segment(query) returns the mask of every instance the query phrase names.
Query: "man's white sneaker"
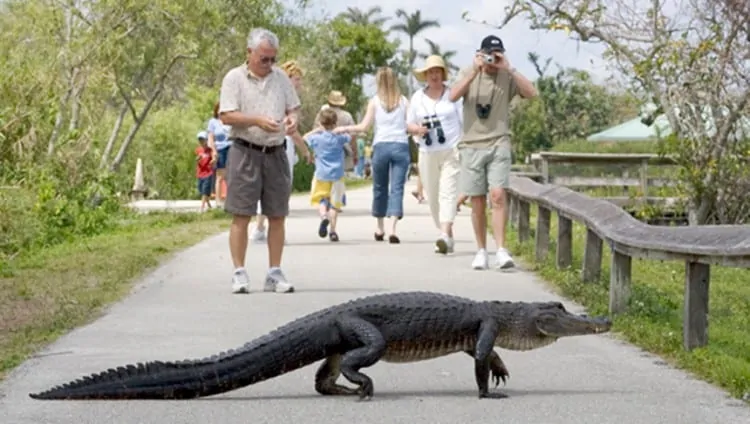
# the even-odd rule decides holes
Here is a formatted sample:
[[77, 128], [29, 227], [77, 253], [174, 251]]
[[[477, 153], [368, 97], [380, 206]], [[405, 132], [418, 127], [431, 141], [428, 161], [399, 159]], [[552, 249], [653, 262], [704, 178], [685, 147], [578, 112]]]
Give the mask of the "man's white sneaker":
[[265, 231], [261, 231], [256, 228], [254, 228], [251, 234], [250, 239], [255, 243], [260, 243], [265, 241], [266, 240], [266, 236]]
[[484, 270], [489, 268], [488, 261], [488, 255], [485, 249], [480, 249], [476, 254], [472, 263], [472, 268], [476, 270]]
[[505, 269], [514, 268], [515, 264], [511, 256], [507, 250], [503, 248], [499, 248], [496, 254], [496, 267], [500, 269]]
[[244, 268], [235, 270], [232, 277], [232, 292], [236, 294], [239, 293], [249, 293], [249, 278], [245, 269]]
[[284, 275], [281, 270], [277, 268], [277, 269], [270, 270], [266, 276], [264, 287], [264, 291], [268, 292], [285, 293], [290, 293], [294, 292], [294, 288], [292, 284], [289, 283]]

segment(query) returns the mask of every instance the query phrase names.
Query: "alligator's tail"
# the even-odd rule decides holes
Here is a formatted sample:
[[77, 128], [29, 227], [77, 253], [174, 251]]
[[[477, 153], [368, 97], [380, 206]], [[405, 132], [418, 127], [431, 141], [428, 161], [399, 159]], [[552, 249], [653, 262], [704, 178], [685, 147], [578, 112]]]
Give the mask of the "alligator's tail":
[[325, 357], [325, 346], [315, 346], [315, 340], [310, 340], [310, 333], [295, 331], [281, 336], [274, 332], [251, 342], [236, 351], [229, 351], [210, 358], [192, 361], [168, 362], [156, 361], [125, 366], [90, 375], [40, 393], [29, 394], [30, 398], [43, 400], [82, 399], [185, 399], [209, 396], [226, 392], [278, 376], [313, 363]]

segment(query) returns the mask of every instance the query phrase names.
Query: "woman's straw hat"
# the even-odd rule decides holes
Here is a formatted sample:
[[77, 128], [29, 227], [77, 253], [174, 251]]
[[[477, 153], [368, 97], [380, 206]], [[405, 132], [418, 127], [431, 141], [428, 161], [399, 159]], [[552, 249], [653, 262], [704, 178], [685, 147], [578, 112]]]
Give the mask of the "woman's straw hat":
[[328, 94], [327, 100], [330, 105], [342, 107], [346, 104], [347, 100], [341, 91], [333, 90]]
[[443, 58], [439, 55], [430, 55], [425, 61], [424, 67], [417, 69], [413, 71], [416, 79], [421, 82], [424, 82], [426, 79], [426, 73], [429, 69], [433, 68], [438, 67], [443, 69], [443, 80], [446, 81], [449, 75], [449, 71], [445, 64]]

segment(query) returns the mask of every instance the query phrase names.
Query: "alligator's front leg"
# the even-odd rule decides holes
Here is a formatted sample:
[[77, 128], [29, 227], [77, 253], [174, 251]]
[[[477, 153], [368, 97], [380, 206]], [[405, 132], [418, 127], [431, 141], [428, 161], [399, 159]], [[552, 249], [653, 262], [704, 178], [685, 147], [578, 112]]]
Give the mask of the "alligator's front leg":
[[498, 326], [496, 322], [488, 320], [484, 321], [480, 324], [476, 345], [474, 349], [475, 367], [475, 377], [478, 388], [478, 395], [480, 399], [485, 398], [505, 398], [509, 396], [499, 392], [489, 392], [489, 382], [491, 366], [491, 355], [493, 352], [494, 342], [497, 336], [498, 330]]
[[[506, 380], [510, 378], [509, 372], [506, 366], [502, 360], [497, 352], [493, 350], [490, 354], [489, 361], [490, 359], [490, 369], [493, 381], [495, 382], [495, 387], [499, 386], [500, 381], [502, 380], [503, 384], [506, 385]], [[473, 358], [475, 355], [474, 349], [469, 349], [464, 352]]]
[[340, 363], [341, 365], [341, 355], [333, 355], [327, 358], [326, 358], [317, 371], [315, 377], [315, 390], [322, 395], [353, 395], [358, 393], [357, 390], [341, 385], [335, 383], [341, 374]]
[[374, 390], [372, 379], [358, 370], [362, 368], [371, 366], [378, 362], [386, 351], [387, 345], [386, 341], [377, 327], [364, 319], [354, 316], [345, 316], [338, 319], [337, 323], [343, 339], [358, 343], [360, 347], [349, 351], [344, 354], [340, 363], [340, 370], [346, 379], [359, 386], [358, 391], [360, 399], [369, 399], [373, 396]]

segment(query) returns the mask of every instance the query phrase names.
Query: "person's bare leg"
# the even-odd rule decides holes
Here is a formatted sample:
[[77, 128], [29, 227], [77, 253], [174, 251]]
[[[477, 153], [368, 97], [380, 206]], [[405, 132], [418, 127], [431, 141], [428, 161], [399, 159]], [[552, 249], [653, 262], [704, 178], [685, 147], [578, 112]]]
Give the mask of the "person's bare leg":
[[241, 216], [235, 215], [232, 220], [229, 237], [230, 251], [234, 267], [237, 268], [243, 268], [245, 264], [246, 254], [248, 242], [248, 227], [251, 217], [249, 216]]
[[492, 214], [492, 230], [495, 241], [498, 248], [505, 248], [506, 238], [506, 226], [508, 218], [507, 198], [505, 190], [501, 188], [494, 189], [491, 189], [490, 194]]
[[216, 169], [216, 174], [215, 195], [215, 199], [217, 202], [217, 204], [225, 202], [225, 198], [226, 197], [222, 196], [221, 189], [222, 183], [225, 178], [225, 169]]
[[378, 218], [376, 218], [377, 232], [379, 234], [383, 234], [385, 233], [384, 226], [384, 218], [380, 217]]
[[478, 249], [486, 249], [487, 226], [486, 213], [487, 202], [486, 201], [486, 196], [471, 196], [472, 216], [472, 224], [476, 242]]
[[440, 226], [442, 232], [449, 236], [449, 237], [453, 238], [453, 223], [449, 222], [442, 222]]
[[336, 232], [336, 228], [338, 213], [339, 213], [337, 208], [333, 207], [332, 207], [328, 213], [330, 222], [330, 233], [334, 233]]
[[391, 217], [391, 235], [396, 235], [396, 230], [399, 219], [396, 217]]
[[268, 217], [268, 244], [269, 266], [271, 268], [280, 267], [284, 245], [285, 235], [285, 217]]

